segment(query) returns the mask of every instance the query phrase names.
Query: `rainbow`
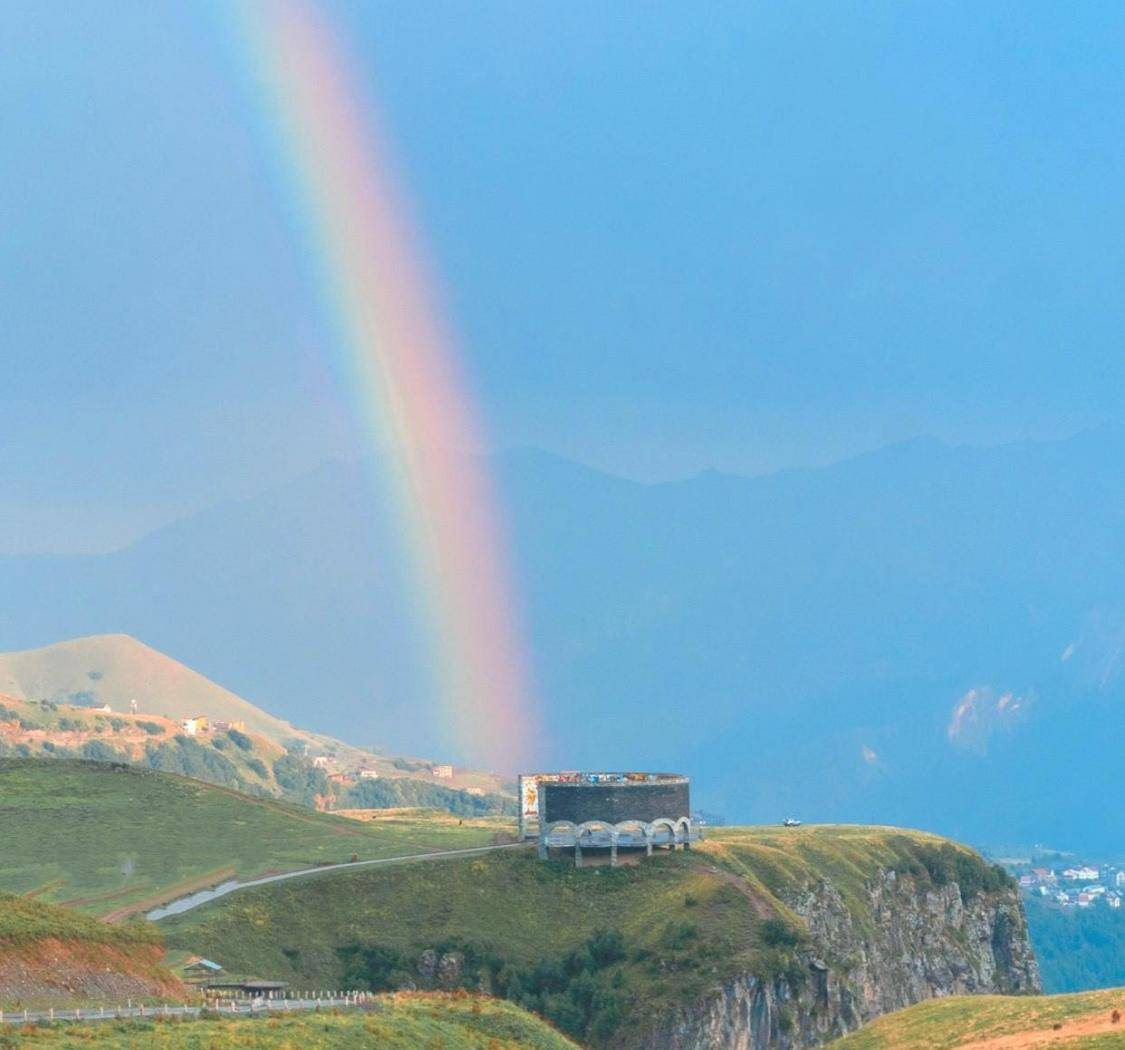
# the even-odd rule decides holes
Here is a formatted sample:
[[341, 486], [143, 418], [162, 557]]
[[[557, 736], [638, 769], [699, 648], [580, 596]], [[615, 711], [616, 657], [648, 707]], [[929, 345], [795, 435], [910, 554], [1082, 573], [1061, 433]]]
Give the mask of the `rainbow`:
[[240, 22], [283, 165], [293, 185], [297, 213], [308, 243], [309, 263], [334, 330], [334, 341], [368, 439], [379, 460], [393, 460], [386, 484], [413, 561], [416, 582], [430, 627], [429, 649], [452, 743], [465, 759], [509, 772], [530, 759], [535, 731], [526, 657], [506, 553], [508, 544], [493, 481], [477, 453], [485, 447], [481, 423], [421, 257], [419, 237], [409, 222], [372, 104], [363, 98], [343, 43], [312, 4], [297, 0], [242, 5]]

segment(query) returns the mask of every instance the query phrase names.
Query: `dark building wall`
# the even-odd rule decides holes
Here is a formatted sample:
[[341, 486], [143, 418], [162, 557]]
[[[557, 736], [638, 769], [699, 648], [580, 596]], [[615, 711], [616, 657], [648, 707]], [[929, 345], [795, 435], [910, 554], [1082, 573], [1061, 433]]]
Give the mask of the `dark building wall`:
[[596, 784], [571, 784], [544, 782], [540, 784], [540, 818], [548, 824], [563, 820], [581, 823], [592, 820], [600, 820], [615, 824], [628, 819], [650, 822], [657, 818], [676, 818], [690, 816], [689, 783], [685, 780], [676, 782], [651, 782]]

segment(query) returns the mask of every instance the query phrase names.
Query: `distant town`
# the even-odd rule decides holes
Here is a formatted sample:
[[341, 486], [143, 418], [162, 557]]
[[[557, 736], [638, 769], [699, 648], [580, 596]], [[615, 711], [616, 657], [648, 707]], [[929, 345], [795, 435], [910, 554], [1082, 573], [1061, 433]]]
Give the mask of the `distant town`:
[[1104, 907], [1114, 910], [1120, 909], [1125, 891], [1125, 867], [1114, 864], [1097, 864], [1076, 860], [1073, 855], [1056, 854], [1052, 857], [1040, 856], [1033, 860], [998, 858], [999, 862], [1017, 879], [1021, 893], [1025, 896], [1041, 899], [1048, 904], [1065, 910]]

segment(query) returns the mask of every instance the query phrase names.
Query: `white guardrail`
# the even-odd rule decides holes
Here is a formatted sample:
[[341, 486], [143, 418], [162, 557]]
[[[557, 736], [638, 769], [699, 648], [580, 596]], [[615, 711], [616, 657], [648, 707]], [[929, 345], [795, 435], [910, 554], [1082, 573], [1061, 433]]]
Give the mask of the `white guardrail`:
[[204, 1006], [183, 1004], [133, 1005], [131, 1001], [125, 1004], [67, 1009], [31, 1010], [0, 1010], [0, 1024], [33, 1024], [47, 1022], [91, 1022], [132, 1018], [156, 1019], [166, 1017], [197, 1018], [201, 1016], [239, 1016], [347, 1008], [382, 1009], [374, 993], [356, 991], [315, 993], [271, 999], [265, 998], [228, 999], [211, 1000]]

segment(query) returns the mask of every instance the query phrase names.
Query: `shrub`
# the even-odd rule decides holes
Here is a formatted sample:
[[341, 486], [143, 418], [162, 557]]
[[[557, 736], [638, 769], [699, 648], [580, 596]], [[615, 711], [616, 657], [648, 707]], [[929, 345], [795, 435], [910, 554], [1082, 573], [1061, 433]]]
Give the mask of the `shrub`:
[[800, 932], [779, 918], [771, 918], [764, 921], [759, 928], [759, 935], [763, 944], [768, 947], [783, 948], [790, 948], [795, 947], [801, 942]]
[[143, 720], [137, 722], [136, 725], [149, 735], [162, 735], [165, 729], [158, 723]]
[[109, 762], [122, 761], [123, 757], [119, 752], [102, 741], [95, 740], [85, 743], [81, 749], [81, 756], [86, 759], [99, 762]]
[[250, 751], [254, 748], [251, 738], [245, 734], [233, 728], [227, 731], [227, 735], [232, 742], [240, 749], [246, 751]]

